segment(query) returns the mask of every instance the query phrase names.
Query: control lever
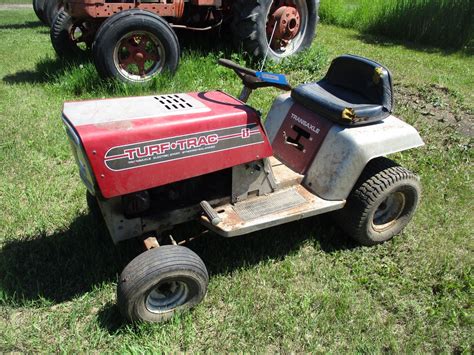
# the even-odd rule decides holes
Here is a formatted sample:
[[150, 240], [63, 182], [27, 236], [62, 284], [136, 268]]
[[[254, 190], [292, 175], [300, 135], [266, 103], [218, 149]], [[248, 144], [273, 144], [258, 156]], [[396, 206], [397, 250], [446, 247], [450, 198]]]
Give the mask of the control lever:
[[215, 226], [222, 222], [222, 219], [209, 203], [204, 200], [200, 202], [201, 209], [202, 208], [204, 213], [211, 223]]

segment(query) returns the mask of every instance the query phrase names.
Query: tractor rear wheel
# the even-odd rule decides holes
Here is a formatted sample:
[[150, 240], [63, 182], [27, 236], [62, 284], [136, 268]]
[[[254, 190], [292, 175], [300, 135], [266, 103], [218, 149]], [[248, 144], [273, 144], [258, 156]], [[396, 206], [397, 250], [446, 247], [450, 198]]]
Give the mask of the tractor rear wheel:
[[55, 51], [60, 58], [70, 58], [79, 56], [88, 50], [89, 50], [92, 44], [93, 36], [93, 29], [91, 24], [83, 22], [74, 23], [73, 20], [69, 14], [63, 10], [60, 10], [53, 21], [50, 32], [51, 42]]
[[46, 20], [44, 12], [45, 0], [33, 0], [33, 8], [35, 13], [38, 18], [42, 23], [47, 24], [47, 20]]
[[59, 11], [63, 8], [63, 4], [62, 0], [45, 0], [44, 7], [44, 15], [46, 22], [47, 26], [52, 26], [54, 20]]
[[382, 243], [392, 238], [402, 230], [409, 222], [413, 216], [418, 205], [421, 193], [419, 178], [411, 172], [388, 159], [382, 157], [370, 161], [361, 175], [349, 196], [343, 209], [336, 211], [333, 215], [342, 229], [352, 237], [363, 245], [370, 246]]
[[318, 21], [318, 14], [319, 0], [236, 0], [233, 7], [234, 17], [232, 26], [234, 37], [237, 43], [242, 45], [244, 50], [252, 55], [263, 57], [268, 52], [268, 58], [278, 61], [285, 57], [292, 55], [310, 46], [315, 35], [316, 26]]
[[162, 322], [167, 320], [177, 313], [188, 310], [201, 302], [206, 293], [209, 279], [205, 265], [199, 256], [189, 249], [181, 246], [165, 245], [145, 252], [139, 255], [128, 264], [121, 274], [117, 291], [118, 306], [123, 316], [129, 321]]
[[104, 78], [115, 78], [124, 82], [141, 83], [148, 81], [163, 72], [167, 71], [172, 73], [176, 71], [179, 61], [180, 51], [178, 39], [173, 30], [164, 19], [150, 12], [135, 9], [121, 12], [107, 19], [101, 26], [97, 32], [93, 46], [93, 56], [95, 65], [100, 75]]

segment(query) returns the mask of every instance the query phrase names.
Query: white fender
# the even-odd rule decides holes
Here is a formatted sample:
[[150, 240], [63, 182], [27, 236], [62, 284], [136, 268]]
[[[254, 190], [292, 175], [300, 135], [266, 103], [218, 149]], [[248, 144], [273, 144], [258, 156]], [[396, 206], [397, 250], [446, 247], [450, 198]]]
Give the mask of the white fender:
[[[346, 199], [366, 165], [371, 160], [377, 157], [383, 156], [425, 145], [414, 127], [393, 116], [388, 117], [377, 123], [354, 127], [346, 127], [334, 124], [328, 133], [322, 145], [305, 175], [302, 184], [322, 199], [335, 201]], [[278, 97], [271, 109], [265, 124], [270, 140], [273, 141], [290, 108], [295, 103], [288, 93]]]

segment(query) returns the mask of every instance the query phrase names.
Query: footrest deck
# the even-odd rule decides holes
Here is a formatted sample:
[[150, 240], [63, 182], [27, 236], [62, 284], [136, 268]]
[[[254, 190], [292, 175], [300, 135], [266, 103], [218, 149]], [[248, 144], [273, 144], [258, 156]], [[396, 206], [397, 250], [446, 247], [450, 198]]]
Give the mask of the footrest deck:
[[229, 203], [215, 208], [222, 222], [213, 226], [205, 216], [201, 217], [201, 222], [208, 228], [221, 235], [227, 237], [231, 237], [249, 233], [281, 224], [313, 216], [338, 209], [344, 207], [345, 201], [326, 201], [316, 196], [300, 185], [296, 185], [289, 188], [264, 196], [253, 197], [241, 202], [234, 204]]

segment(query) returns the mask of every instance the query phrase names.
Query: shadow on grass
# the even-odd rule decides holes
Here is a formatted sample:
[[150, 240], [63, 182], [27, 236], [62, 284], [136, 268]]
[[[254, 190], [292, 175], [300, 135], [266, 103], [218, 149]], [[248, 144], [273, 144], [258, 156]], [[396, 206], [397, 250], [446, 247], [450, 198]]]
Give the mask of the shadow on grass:
[[25, 83], [45, 83], [53, 81], [64, 74], [73, 67], [86, 63], [88, 61], [86, 55], [82, 55], [77, 58], [68, 60], [67, 59], [49, 58], [41, 59], [36, 65], [35, 70], [30, 70], [20, 71], [13, 74], [5, 75], [2, 80], [6, 83], [11, 85]]
[[[55, 303], [64, 302], [88, 292], [104, 282], [115, 282], [118, 276], [127, 263], [140, 252], [140, 245], [134, 240], [124, 242], [115, 247], [104, 225], [90, 214], [78, 217], [67, 229], [48, 236], [42, 235], [30, 238], [21, 238], [6, 242], [0, 252], [1, 283], [3, 288], [2, 303], [13, 307], [34, 306], [36, 301], [45, 300]], [[315, 217], [257, 232], [243, 237], [226, 239], [210, 233], [188, 244], [204, 261], [208, 269], [210, 276], [230, 273], [242, 267], [251, 267], [265, 260], [283, 260], [286, 256], [297, 252], [302, 245], [310, 243], [329, 253], [339, 250], [353, 249], [356, 245], [345, 237], [339, 230], [321, 218]], [[98, 314], [98, 323], [112, 334], [117, 331], [125, 324], [115, 304], [106, 304]], [[177, 228], [175, 237], [194, 235], [201, 227], [194, 223]]]
[[[13, 74], [9, 74], [3, 77], [3, 81], [8, 84], [13, 85], [23, 83], [46, 83], [60, 80], [69, 72], [74, 68], [91, 61], [92, 53], [89, 51], [75, 58], [70, 59], [48, 58], [41, 59], [36, 65], [35, 70], [30, 70], [20, 71]], [[216, 30], [205, 32], [190, 33], [190, 31], [178, 31], [180, 43], [182, 51], [191, 51], [199, 56], [206, 57], [209, 53], [220, 54], [230, 58], [233, 49], [231, 43], [228, 33], [222, 35]], [[97, 75], [95, 78], [84, 78], [94, 83], [88, 85], [88, 89], [94, 89], [95, 86], [101, 87], [102, 82]], [[90, 77], [89, 72], [83, 74]], [[22, 26], [20, 25], [8, 25], [11, 26]], [[219, 38], [217, 41], [216, 36]]]
[[[46, 25], [39, 21], [30, 21], [22, 23], [8, 24], [0, 25], [0, 30], [4, 30], [13, 29], [13, 30], [20, 29], [28, 29], [42, 27], [47, 27]], [[49, 29], [48, 32], [49, 34]]]
[[20, 238], [5, 242], [0, 252], [0, 270], [2, 270], [2, 284], [4, 296], [2, 301], [13, 306], [20, 305], [27, 305], [32, 301], [43, 299], [56, 303], [66, 301], [91, 290], [93, 286], [105, 281], [112, 281], [116, 279], [116, 274], [126, 262], [127, 258], [123, 253], [125, 247], [115, 248], [104, 225], [96, 222], [95, 218], [91, 215], [84, 215], [77, 218], [66, 230], [58, 232], [52, 235], [40, 235], [30, 238]]
[[[234, 238], [224, 238], [211, 233], [191, 242], [187, 246], [198, 254], [203, 260], [207, 268], [211, 281], [213, 276], [229, 274], [236, 270], [243, 268], [251, 268], [263, 261], [268, 260], [279, 261], [283, 260], [289, 255], [296, 253], [304, 245], [313, 245], [327, 253], [331, 253], [342, 250], [350, 250], [359, 246], [349, 239], [324, 216], [309, 218], [300, 221], [282, 225], [243, 236]], [[120, 315], [118, 307], [110, 302], [100, 310], [97, 317], [99, 324], [111, 334], [117, 334], [126, 324], [124, 320]], [[188, 230], [194, 225], [188, 225], [183, 228]]]

